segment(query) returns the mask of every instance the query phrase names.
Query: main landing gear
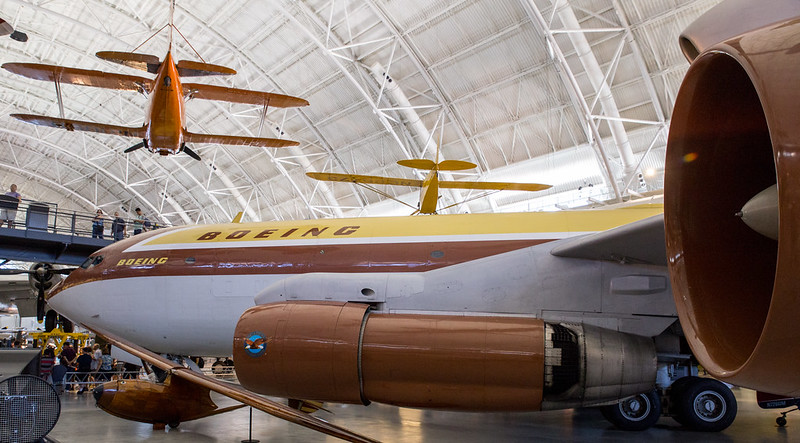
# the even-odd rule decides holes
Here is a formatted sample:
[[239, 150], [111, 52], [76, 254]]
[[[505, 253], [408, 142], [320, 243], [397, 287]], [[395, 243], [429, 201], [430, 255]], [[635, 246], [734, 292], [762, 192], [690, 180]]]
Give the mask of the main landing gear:
[[662, 414], [671, 416], [680, 424], [692, 430], [707, 432], [717, 432], [726, 429], [735, 419], [738, 409], [735, 397], [727, 386], [717, 380], [692, 376], [677, 379], [666, 392], [666, 407], [663, 411], [660, 390], [640, 394], [624, 399], [617, 404], [601, 407], [601, 411], [604, 417], [619, 429], [635, 431], [644, 430], [655, 424]]
[[72, 322], [68, 319], [59, 315], [56, 311], [52, 310], [48, 310], [45, 316], [44, 322], [45, 326], [45, 331], [50, 332], [60, 326], [62, 331], [68, 333], [74, 332], [74, 327]]

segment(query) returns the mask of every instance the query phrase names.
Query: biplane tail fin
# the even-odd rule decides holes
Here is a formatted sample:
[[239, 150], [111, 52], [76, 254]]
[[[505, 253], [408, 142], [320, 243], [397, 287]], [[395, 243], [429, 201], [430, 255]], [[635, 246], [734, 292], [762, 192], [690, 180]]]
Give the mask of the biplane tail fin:
[[238, 145], [264, 147], [285, 147], [298, 146], [299, 142], [283, 139], [255, 137], [234, 136], [209, 134], [200, 134], [184, 132], [184, 141], [187, 143], [200, 143], [232, 145]]
[[157, 56], [153, 55], [127, 52], [109, 51], [101, 51], [96, 53], [97, 57], [102, 59], [140, 70], [155, 74], [161, 65], [161, 62]]
[[127, 127], [90, 122], [58, 118], [54, 117], [26, 114], [11, 114], [12, 117], [25, 122], [37, 125], [65, 129], [69, 131], [81, 131], [110, 134], [138, 138], [144, 138], [145, 134], [145, 127]]
[[235, 70], [224, 66], [186, 60], [182, 60], [177, 63], [178, 72], [181, 77], [191, 77], [217, 75], [230, 75], [237, 74]]

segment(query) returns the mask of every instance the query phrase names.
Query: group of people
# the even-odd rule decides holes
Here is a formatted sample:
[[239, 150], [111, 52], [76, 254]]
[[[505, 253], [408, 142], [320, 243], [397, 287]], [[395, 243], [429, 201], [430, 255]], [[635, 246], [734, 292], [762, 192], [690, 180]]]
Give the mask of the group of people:
[[40, 362], [40, 376], [46, 380], [61, 380], [67, 373], [75, 373], [75, 381], [80, 387], [77, 393], [82, 394], [87, 391], [89, 383], [93, 381], [101, 382], [110, 380], [116, 363], [110, 354], [110, 346], [106, 346], [102, 349], [98, 343], [91, 347], [87, 346], [82, 348], [80, 355], [70, 342], [65, 342], [59, 357], [59, 365], [55, 365], [56, 358], [54, 348], [49, 346], [44, 350]]
[[[125, 219], [120, 216], [118, 211], [115, 211], [111, 226], [111, 234], [115, 242], [121, 240], [127, 236], [127, 224]], [[92, 237], [103, 239], [105, 226], [104, 223], [109, 218], [103, 213], [102, 209], [98, 209], [95, 216], [92, 221]], [[134, 236], [146, 231], [150, 224], [149, 220], [145, 217], [140, 208], [135, 209], [135, 216], [132, 222], [133, 232]]]
[[9, 228], [14, 228], [14, 223], [16, 216], [17, 211], [16, 208], [21, 201], [21, 195], [17, 191], [17, 184], [11, 184], [9, 192], [5, 193], [4, 195], [12, 199], [16, 199], [16, 204], [13, 209], [4, 207], [0, 209], [0, 227], [2, 227], [3, 223], [7, 223]]

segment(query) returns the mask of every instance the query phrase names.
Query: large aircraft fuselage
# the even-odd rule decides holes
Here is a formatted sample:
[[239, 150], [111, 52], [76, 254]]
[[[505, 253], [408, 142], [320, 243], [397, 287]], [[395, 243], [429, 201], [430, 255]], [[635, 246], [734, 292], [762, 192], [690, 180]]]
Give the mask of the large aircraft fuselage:
[[117, 243], [97, 252], [92, 258], [102, 256], [102, 262], [74, 271], [47, 302], [70, 319], [90, 319], [91, 323], [156, 351], [187, 355], [230, 355], [235, 322], [245, 310], [257, 304], [296, 300], [348, 301], [370, 304], [376, 312], [463, 315], [528, 316], [547, 320], [588, 323], [614, 330], [648, 336], [657, 335], [674, 320], [675, 312], [665, 268], [556, 257], [549, 252], [559, 241], [622, 224], [655, 213], [650, 210], [573, 213], [483, 214], [204, 225], [153, 231]]

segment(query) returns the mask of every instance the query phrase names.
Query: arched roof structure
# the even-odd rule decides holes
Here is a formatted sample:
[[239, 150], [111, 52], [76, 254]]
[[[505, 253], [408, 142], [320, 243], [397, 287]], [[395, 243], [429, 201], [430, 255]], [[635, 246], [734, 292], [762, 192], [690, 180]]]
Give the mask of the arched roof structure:
[[[351, 184], [315, 182], [304, 173], [318, 171], [418, 178], [417, 172], [397, 165], [398, 160], [419, 157], [433, 158], [438, 144], [442, 158], [475, 162], [479, 168], [453, 176], [473, 180], [531, 181], [552, 184], [551, 189], [537, 193], [504, 192], [477, 199], [467, 191], [444, 191], [440, 207], [468, 200], [443, 212], [484, 212], [555, 210], [658, 192], [662, 188], [665, 145], [673, 101], [688, 65], [677, 45], [679, 31], [719, 0], [363, 0], [290, 0], [233, 2], [225, 0], [178, 0], [173, 21], [188, 41], [175, 36], [173, 53], [177, 59], [203, 60], [237, 69], [236, 76], [198, 79], [217, 85], [281, 93], [306, 98], [312, 105], [294, 110], [270, 109], [262, 125], [260, 107], [198, 100], [187, 103], [188, 129], [193, 132], [284, 137], [301, 142], [297, 148], [261, 148], [211, 145], [193, 145], [202, 162], [184, 155], [160, 157], [145, 151], [121, 152], [137, 141], [112, 135], [72, 132], [30, 125], [8, 117], [9, 113], [60, 115], [54, 85], [0, 72], [0, 183], [5, 189], [14, 181], [25, 198], [59, 203], [62, 208], [90, 211], [99, 206], [109, 212], [141, 206], [151, 218], [175, 224], [226, 221], [242, 210], [246, 220], [274, 220], [411, 213], [409, 208]], [[0, 16], [30, 37], [26, 43], [0, 38], [2, 62], [34, 62], [141, 75], [138, 71], [101, 60], [93, 55], [100, 50], [131, 51], [147, 40], [138, 51], [163, 57], [168, 47], [166, 31], [146, 40], [168, 22], [169, 0], [4, 0], [0, 5]], [[145, 97], [136, 93], [61, 85], [65, 118], [131, 126], [143, 124]], [[388, 189], [384, 192], [415, 205], [417, 194], [406, 188]]]

